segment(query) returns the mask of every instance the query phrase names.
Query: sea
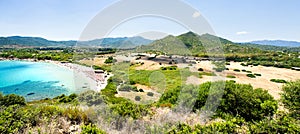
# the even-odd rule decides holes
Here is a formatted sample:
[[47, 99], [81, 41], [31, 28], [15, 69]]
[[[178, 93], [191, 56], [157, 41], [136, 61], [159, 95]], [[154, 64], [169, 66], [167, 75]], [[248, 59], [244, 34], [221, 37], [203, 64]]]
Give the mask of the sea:
[[47, 98], [53, 98], [63, 94], [68, 95], [74, 93], [79, 93], [84, 91], [89, 90], [91, 81], [89, 79], [78, 74], [73, 70], [69, 68], [55, 64], [51, 63], [41, 62], [14, 61], [0, 61], [0, 92], [5, 95], [8, 94], [16, 94], [25, 97], [26, 101], [30, 101], [39, 100]]

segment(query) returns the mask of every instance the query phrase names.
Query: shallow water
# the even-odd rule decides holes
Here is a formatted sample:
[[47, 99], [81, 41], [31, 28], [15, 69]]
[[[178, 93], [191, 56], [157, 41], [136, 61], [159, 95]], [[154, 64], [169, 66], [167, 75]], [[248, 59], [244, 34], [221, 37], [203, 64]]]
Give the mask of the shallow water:
[[62, 94], [66, 94], [67, 95], [73, 93], [78, 93], [86, 90], [86, 88], [82, 88], [77, 85], [84, 85], [89, 86], [87, 78], [80, 77], [74, 73], [71, 69], [54, 64], [50, 63], [35, 62], [13, 61], [0, 61], [0, 91], [4, 94], [12, 94], [12, 93], [24, 96], [27, 101], [37, 100], [47, 98], [52, 98]]

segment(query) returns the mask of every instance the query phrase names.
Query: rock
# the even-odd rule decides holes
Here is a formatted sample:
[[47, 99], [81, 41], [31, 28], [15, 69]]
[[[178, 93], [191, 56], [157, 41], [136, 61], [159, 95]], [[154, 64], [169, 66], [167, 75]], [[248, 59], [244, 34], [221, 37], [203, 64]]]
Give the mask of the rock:
[[29, 96], [30, 95], [36, 94], [34, 93], [28, 93], [27, 95]]

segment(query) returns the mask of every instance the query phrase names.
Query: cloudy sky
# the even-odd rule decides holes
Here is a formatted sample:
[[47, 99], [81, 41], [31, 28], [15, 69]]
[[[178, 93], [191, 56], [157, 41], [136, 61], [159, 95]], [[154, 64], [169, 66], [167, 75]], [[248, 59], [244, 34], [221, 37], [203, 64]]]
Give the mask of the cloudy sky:
[[[300, 0], [290, 0], [286, 1], [282, 0], [197, 0], [181, 0], [199, 11], [193, 13], [189, 17], [204, 17], [214, 31], [216, 35], [235, 41], [239, 42], [268, 39], [276, 39], [300, 41], [300, 12], [299, 10]], [[77, 40], [80, 36], [82, 32], [93, 18], [102, 11], [118, 1], [114, 0], [88, 0], [84, 1], [80, 0], [0, 0], [0, 36], [12, 36], [16, 35], [23, 36], [37, 36], [52, 40]], [[177, 35], [188, 31], [188, 29], [167, 19], [149, 17], [145, 17], [125, 22], [117, 27], [108, 35], [112, 37], [123, 36], [148, 35], [139, 33], [150, 31], [156, 31], [158, 35], [165, 35], [162, 33]], [[178, 8], [177, 6], [167, 7], [161, 4], [162, 10], [177, 9], [176, 13], [181, 13], [183, 9]], [[131, 5], [131, 8], [142, 5]]]

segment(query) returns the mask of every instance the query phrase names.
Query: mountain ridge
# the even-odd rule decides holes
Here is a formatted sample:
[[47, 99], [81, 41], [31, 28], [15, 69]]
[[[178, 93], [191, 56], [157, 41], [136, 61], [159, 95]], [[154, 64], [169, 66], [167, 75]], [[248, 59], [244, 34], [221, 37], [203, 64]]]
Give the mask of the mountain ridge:
[[0, 37], [0, 46], [11, 45], [29, 46], [32, 47], [69, 47], [77, 45], [92, 46], [108, 47], [121, 48], [123, 47], [128, 48], [133, 48], [139, 45], [144, 45], [148, 44], [152, 42], [152, 40], [146, 39], [142, 37], [138, 36], [132, 37], [125, 37], [107, 38], [97, 39], [86, 41], [77, 41], [73, 40], [65, 41], [58, 41], [48, 40], [44, 38], [38, 37], [32, 37], [14, 36], [11, 36], [7, 37]]
[[279, 40], [278, 40], [260, 40], [256, 41], [252, 41], [248, 43], [250, 43], [262, 45], [266, 45], [277, 46], [292, 47], [300, 47], [300, 42], [296, 41]]

